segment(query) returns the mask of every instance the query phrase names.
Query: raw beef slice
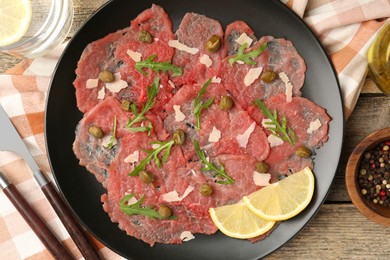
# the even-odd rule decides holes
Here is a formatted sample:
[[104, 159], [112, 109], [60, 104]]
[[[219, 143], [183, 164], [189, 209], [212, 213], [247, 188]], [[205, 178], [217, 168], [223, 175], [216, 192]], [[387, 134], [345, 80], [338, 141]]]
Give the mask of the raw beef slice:
[[223, 63], [222, 74], [222, 81], [225, 85], [227, 89], [237, 100], [243, 109], [247, 109], [255, 99], [259, 99], [266, 100], [273, 96], [286, 92], [286, 85], [278, 76], [270, 83], [265, 82], [260, 79], [261, 75], [253, 83], [248, 86], [244, 85], [244, 79], [250, 69], [261, 67], [262, 73], [268, 70], [272, 70], [277, 74], [284, 72], [288, 77], [293, 87], [292, 91], [294, 96], [301, 96], [300, 90], [304, 82], [304, 75], [306, 68], [304, 61], [298, 53], [290, 41], [283, 39], [276, 39], [268, 36], [262, 38], [244, 53], [257, 49], [262, 44], [267, 43], [267, 47], [261, 55], [254, 59], [256, 65], [233, 63], [231, 66], [228, 61], [235, 55], [226, 57]]
[[[300, 97], [293, 97], [291, 102], [286, 102], [285, 96], [283, 94], [270, 98], [265, 104], [272, 113], [275, 109], [278, 114], [279, 123], [282, 117], [286, 117], [287, 121], [287, 126], [293, 130], [296, 136], [296, 143], [293, 145], [285, 141], [282, 145], [271, 148], [270, 153], [266, 161], [271, 167], [272, 172], [288, 175], [289, 174], [301, 170], [306, 166], [312, 167], [312, 160], [309, 158], [300, 158], [295, 155], [295, 152], [298, 147], [305, 146], [314, 152], [314, 148], [319, 147], [328, 140], [328, 127], [330, 118], [324, 109], [306, 98]], [[262, 124], [262, 120], [265, 118], [257, 107], [252, 111], [250, 111], [251, 116], [260, 124]], [[312, 134], [307, 132], [310, 127], [310, 123], [315, 121], [318, 119], [320, 121], [321, 125], [318, 130], [314, 130]], [[265, 131], [270, 134], [268, 130]]]
[[[115, 96], [118, 100], [126, 99], [134, 102], [145, 103], [147, 98], [147, 86], [150, 86], [156, 76], [160, 76], [160, 83], [162, 87], [157, 97], [157, 103], [156, 108], [167, 102], [171, 96], [172, 88], [168, 83], [168, 76], [164, 74], [161, 75], [146, 68], [144, 69], [146, 76], [137, 71], [135, 67], [135, 62], [129, 52], [134, 52], [142, 55], [140, 60], [145, 60], [151, 56], [156, 54], [155, 62], [163, 62], [172, 60], [174, 52], [172, 48], [168, 46], [168, 41], [173, 39], [172, 25], [168, 16], [161, 7], [153, 4], [152, 8], [146, 10], [136, 17], [131, 23], [130, 27], [107, 36], [88, 45], [84, 51], [81, 57], [76, 71], [77, 77], [74, 83], [76, 89], [77, 105], [82, 112], [86, 112], [102, 100], [106, 96]], [[99, 80], [96, 86], [87, 86], [89, 81], [98, 79], [98, 74], [103, 70], [107, 70], [117, 75], [115, 82], [119, 89], [113, 89], [113, 83], [104, 83]], [[150, 44], [142, 42], [138, 39], [140, 31], [147, 31], [152, 35], [153, 39]], [[104, 96], [99, 98], [99, 92], [104, 92]]]
[[[200, 51], [194, 55], [187, 52], [175, 49], [175, 54], [173, 58], [173, 62], [174, 64], [183, 68], [183, 75], [172, 79], [176, 86], [179, 87], [185, 84], [189, 84], [206, 80], [214, 76], [218, 77], [220, 74], [220, 69], [223, 56], [222, 48], [215, 52], [209, 52], [205, 47], [206, 42], [214, 35], [219, 36], [221, 43], [223, 39], [223, 29], [219, 22], [206, 16], [194, 13], [186, 13], [182, 20], [180, 25], [175, 34], [177, 40], [181, 43], [191, 48], [196, 48]], [[200, 60], [203, 55], [208, 55], [212, 62], [209, 68], [200, 62]]]
[[[73, 150], [76, 156], [80, 161], [80, 165], [85, 166], [89, 172], [93, 173], [99, 182], [104, 182], [108, 174], [107, 170], [111, 162], [116, 156], [118, 149], [121, 145], [120, 140], [128, 131], [124, 129], [130, 117], [130, 114], [123, 111], [118, 101], [111, 97], [109, 97], [84, 115], [83, 119], [79, 123], [76, 130], [76, 136], [73, 145]], [[119, 143], [110, 149], [103, 147], [103, 140], [110, 138], [113, 128], [115, 117], [117, 125], [116, 138]], [[90, 126], [95, 126], [100, 127], [103, 131], [105, 136], [102, 140], [91, 135], [88, 130]]]

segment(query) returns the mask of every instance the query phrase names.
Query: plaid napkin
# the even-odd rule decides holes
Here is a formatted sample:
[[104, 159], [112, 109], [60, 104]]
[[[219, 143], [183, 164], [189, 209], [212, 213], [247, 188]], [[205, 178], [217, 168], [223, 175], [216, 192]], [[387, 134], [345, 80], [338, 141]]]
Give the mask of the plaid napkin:
[[[290, 0], [283, 2], [303, 18], [316, 34], [324, 46], [336, 69], [341, 86], [341, 90], [345, 108], [345, 114], [347, 118], [354, 108], [366, 75], [367, 65], [365, 54], [377, 32], [388, 20], [382, 18], [390, 18], [390, 0]], [[0, 76], [0, 102], [6, 111], [41, 168], [48, 177], [52, 177], [45, 152], [44, 131], [44, 112], [46, 96], [51, 75], [58, 60], [65, 46], [63, 44], [46, 56], [32, 60], [24, 60], [16, 66]], [[42, 193], [32, 176], [30, 169], [18, 155], [5, 151], [0, 151], [0, 169], [18, 189], [32, 206], [70, 250], [76, 258], [83, 258]], [[0, 251], [3, 259], [50, 259], [51, 256], [3, 193], [0, 191]], [[108, 259], [120, 259], [122, 258], [96, 241], [102, 255]]]

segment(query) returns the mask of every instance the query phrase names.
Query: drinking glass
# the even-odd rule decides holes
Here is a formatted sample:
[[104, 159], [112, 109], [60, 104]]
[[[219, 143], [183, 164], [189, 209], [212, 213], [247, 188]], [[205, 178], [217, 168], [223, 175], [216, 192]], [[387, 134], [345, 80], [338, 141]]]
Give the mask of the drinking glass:
[[[74, 10], [73, 7], [73, 0], [25, 0], [30, 2], [31, 10], [31, 18], [28, 29], [22, 37], [16, 42], [4, 46], [0, 46], [0, 52], [8, 53], [17, 57], [35, 58], [41, 56], [61, 44], [69, 32], [72, 23]], [[0, 31], [2, 26], [6, 26], [0, 24]], [[0, 15], [7, 15], [0, 12]]]

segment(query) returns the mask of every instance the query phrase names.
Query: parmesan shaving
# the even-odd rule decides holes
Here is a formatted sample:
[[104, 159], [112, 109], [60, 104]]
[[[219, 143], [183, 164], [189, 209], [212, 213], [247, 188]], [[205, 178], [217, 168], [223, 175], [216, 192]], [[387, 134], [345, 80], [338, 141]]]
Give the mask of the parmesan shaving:
[[203, 64], [208, 68], [212, 65], [212, 61], [209, 55], [205, 54], [203, 54], [200, 58], [200, 60], [199, 58], [201, 64]]
[[253, 178], [253, 182], [254, 180], [255, 185], [260, 186], [266, 186], [270, 185], [271, 174], [267, 173], [261, 173], [254, 171]]
[[139, 158], [139, 151], [134, 151], [134, 152], [125, 158], [124, 161], [126, 163], [132, 163], [130, 164], [137, 162], [138, 162]]
[[250, 136], [254, 130], [256, 125], [256, 124], [254, 121], [243, 134], [237, 136], [236, 138], [240, 147], [246, 148], [247, 145], [249, 140]]
[[154, 143], [153, 145], [152, 143], [152, 149], [154, 149], [154, 150], [159, 148], [160, 146], [160, 144], [158, 144]]
[[291, 102], [292, 100], [292, 95], [293, 87], [286, 73], [284, 72], [280, 72], [279, 74], [279, 78], [285, 83], [286, 91], [285, 89], [286, 100], [287, 102]]
[[252, 37], [251, 39], [245, 32], [243, 33], [234, 41], [241, 45], [245, 44], [246, 43], [247, 43], [247, 47], [248, 49], [251, 45], [253, 41]]
[[174, 83], [170, 80], [168, 80], [168, 84], [174, 89], [175, 87]]
[[120, 73], [116, 73], [114, 74], [115, 78], [115, 81], [110, 83], [106, 83], [105, 85], [107, 89], [111, 91], [113, 93], [117, 93], [121, 90], [127, 87], [128, 86], [127, 82], [121, 79], [121, 77]]
[[86, 82], [86, 87], [87, 89], [96, 88], [98, 85], [99, 79], [88, 79]]
[[177, 40], [170, 40], [169, 42], [168, 40], [168, 45], [171, 47], [178, 49], [178, 50], [186, 52], [195, 55], [193, 54], [197, 54], [199, 51], [199, 49], [197, 48], [192, 48], [182, 43], [181, 43]]
[[213, 128], [209, 136], [209, 137], [208, 141], [213, 143], [218, 142], [221, 137], [221, 131], [217, 129], [217, 128], [213, 126]]
[[266, 118], [267, 119], [263, 119], [262, 122], [262, 126], [265, 128], [270, 129], [275, 128], [275, 126], [269, 125], [266, 123], [270, 123], [274, 122], [270, 119]]
[[107, 148], [112, 142], [112, 146], [114, 146], [118, 143], [117, 142], [116, 138], [112, 140], [112, 136], [111, 135], [107, 135], [102, 138], [102, 143], [101, 143], [103, 147]]
[[[134, 196], [132, 197], [128, 200], [127, 201], [127, 205], [131, 205], [137, 203], [138, 201]], [[126, 194], [124, 195], [128, 195], [130, 194]]]
[[184, 113], [180, 110], [181, 106], [179, 105], [174, 105], [173, 108], [175, 111], [175, 120], [176, 122], [180, 122], [184, 120], [186, 117]]
[[105, 97], [105, 87], [103, 86], [98, 92], [98, 97], [97, 98], [101, 100], [103, 100]]
[[246, 75], [244, 79], [244, 82], [245, 86], [249, 86], [250, 85], [259, 77], [261, 73], [263, 68], [261, 67], [257, 67], [259, 68], [251, 68]]
[[319, 119], [315, 119], [317, 120], [310, 122], [310, 125], [308, 130], [307, 128], [307, 133], [311, 134], [315, 131], [319, 129], [322, 125]]
[[219, 83], [217, 84], [221, 83], [221, 78], [219, 77], [213, 76], [211, 82], [214, 83]]
[[189, 231], [183, 231], [180, 235], [180, 239], [185, 242], [188, 241], [193, 240], [191, 239], [195, 239], [195, 236]]
[[282, 139], [272, 134], [267, 137], [267, 138], [271, 148], [282, 145], [285, 142]]
[[178, 192], [175, 190], [162, 195], [162, 199], [166, 201], [167, 202], [171, 202], [182, 201], [186, 196], [187, 198], [188, 194], [194, 190], [194, 187], [192, 186], [188, 186], [183, 195], [184, 196], [179, 196]]
[[142, 55], [141, 53], [130, 50], [127, 50], [127, 53], [131, 58], [134, 62], [138, 62], [141, 61]]

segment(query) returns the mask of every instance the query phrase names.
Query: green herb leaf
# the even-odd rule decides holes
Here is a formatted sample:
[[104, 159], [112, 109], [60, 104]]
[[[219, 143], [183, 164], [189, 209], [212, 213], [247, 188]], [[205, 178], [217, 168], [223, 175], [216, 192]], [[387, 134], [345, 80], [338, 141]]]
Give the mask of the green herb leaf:
[[157, 57], [157, 53], [147, 58], [146, 60], [137, 62], [135, 63], [135, 67], [137, 71], [144, 75], [148, 75], [147, 74], [144, 70], [144, 68], [148, 68], [152, 70], [157, 73], [161, 72], [165, 73], [168, 71], [172, 71], [173, 73], [173, 77], [179, 76], [182, 75], [182, 68], [172, 64], [168, 61], [164, 62], [156, 62], [152, 61]]
[[206, 89], [210, 84], [212, 79], [209, 79], [202, 87], [198, 94], [194, 100], [194, 114], [196, 118], [196, 129], [199, 131], [201, 127], [201, 122], [200, 118], [201, 116], [202, 110], [207, 108], [210, 107], [214, 100], [214, 98], [211, 98], [207, 100], [204, 102], [200, 100], [200, 97], [204, 94], [206, 93]]
[[224, 179], [224, 180], [217, 181], [217, 183], [222, 184], [234, 184], [235, 180], [226, 173], [223, 165], [220, 166], [220, 168], [208, 161], [204, 153], [200, 148], [198, 143], [197, 140], [194, 140], [194, 146], [197, 154], [200, 159], [205, 166], [201, 169], [204, 171], [213, 171], [217, 174], [215, 175]]
[[257, 106], [258, 106], [261, 111], [267, 118], [271, 120], [271, 122], [266, 122], [267, 128], [271, 133], [277, 137], [281, 138], [283, 141], [287, 141], [291, 144], [295, 144], [296, 140], [296, 138], [295, 134], [291, 128], [287, 127], [287, 121], [286, 117], [282, 117], [281, 122], [281, 124], [278, 120], [278, 115], [276, 109], [275, 111], [274, 109], [273, 114], [266, 105], [258, 99], [256, 99]]
[[267, 47], [267, 43], [264, 43], [258, 47], [258, 48], [246, 53], [244, 53], [244, 51], [247, 47], [247, 43], [246, 43], [242, 45], [241, 45], [238, 51], [237, 55], [229, 59], [229, 63], [232, 67], [233, 63], [234, 63], [240, 60], [247, 64], [253, 65], [257, 64], [256, 63], [253, 59], [257, 57], [262, 54]]
[[150, 135], [150, 131], [152, 130], [152, 126], [150, 122], [149, 122], [148, 126], [134, 127], [134, 124], [139, 123], [145, 120], [146, 120], [145, 113], [150, 110], [152, 106], [156, 103], [155, 98], [157, 95], [159, 88], [159, 77], [155, 77], [155, 78], [151, 86], [147, 88], [148, 94], [148, 99], [145, 105], [142, 106], [142, 110], [138, 114], [137, 108], [135, 104], [130, 104], [130, 108], [133, 114], [133, 118], [130, 119], [127, 124], [126, 127], [129, 131], [136, 132], [141, 132], [148, 131], [148, 135]]
[[[139, 163], [134, 169], [133, 171], [128, 174], [131, 176], [138, 176], [139, 172], [145, 170], [146, 166], [150, 163], [152, 159], [154, 159], [156, 164], [159, 169], [162, 165], [162, 164], [166, 162], [170, 154], [171, 148], [175, 141], [171, 140], [170, 141], [164, 142], [154, 142], [152, 143], [157, 144], [161, 145], [157, 148], [153, 150], [146, 150], [145, 153], [146, 151], [149, 155], [139, 162]], [[163, 151], [164, 151], [162, 160], [160, 159], [159, 154], [159, 153]]]
[[107, 149], [111, 149], [115, 146], [116, 142], [116, 135], [117, 125], [117, 121], [116, 116], [114, 117], [113, 128], [111, 132], [111, 136], [110, 141], [105, 148]]
[[130, 194], [123, 197], [120, 201], [120, 208], [122, 212], [129, 216], [136, 215], [143, 215], [148, 217], [152, 219], [174, 219], [178, 218], [175, 216], [171, 216], [167, 218], [162, 217], [159, 213], [158, 211], [154, 210], [152, 206], [145, 207], [141, 207], [143, 202], [145, 198], [144, 194], [136, 203], [128, 205], [126, 203], [128, 200], [135, 196], [134, 194]]

